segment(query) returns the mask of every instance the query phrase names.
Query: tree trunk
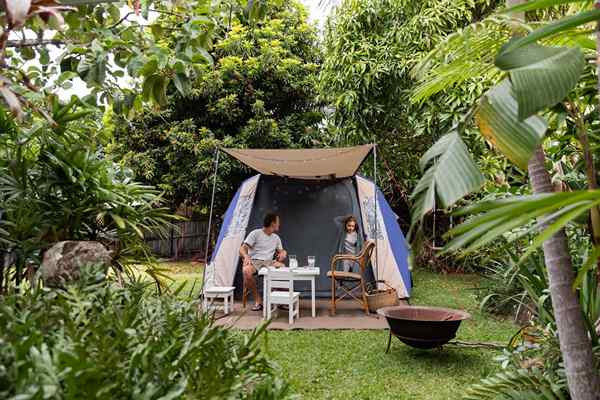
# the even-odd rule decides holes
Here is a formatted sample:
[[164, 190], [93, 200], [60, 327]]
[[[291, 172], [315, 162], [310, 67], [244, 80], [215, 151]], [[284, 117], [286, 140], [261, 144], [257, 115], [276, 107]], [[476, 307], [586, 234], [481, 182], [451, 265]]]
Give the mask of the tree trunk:
[[[558, 331], [560, 346], [564, 362], [569, 390], [572, 398], [576, 400], [595, 400], [600, 399], [600, 379], [594, 367], [592, 348], [583, 319], [581, 307], [573, 287], [575, 276], [569, 251], [568, 243], [565, 231], [561, 230], [543, 243], [544, 258], [548, 272], [548, 279], [552, 303]], [[529, 162], [528, 171], [534, 193], [547, 193], [552, 192], [553, 188], [549, 174], [545, 167], [545, 156], [541, 146], [536, 149], [535, 154]], [[544, 220], [543, 226], [547, 225], [550, 221]]]

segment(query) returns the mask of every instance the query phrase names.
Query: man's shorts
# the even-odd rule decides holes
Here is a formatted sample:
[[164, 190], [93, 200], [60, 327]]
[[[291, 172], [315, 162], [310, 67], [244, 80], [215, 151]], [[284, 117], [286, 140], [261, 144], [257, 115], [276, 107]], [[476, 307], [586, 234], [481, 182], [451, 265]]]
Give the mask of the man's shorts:
[[258, 275], [258, 271], [263, 267], [268, 267], [272, 265], [273, 261], [262, 260], [252, 259], [251, 262], [254, 268], [253, 275]]

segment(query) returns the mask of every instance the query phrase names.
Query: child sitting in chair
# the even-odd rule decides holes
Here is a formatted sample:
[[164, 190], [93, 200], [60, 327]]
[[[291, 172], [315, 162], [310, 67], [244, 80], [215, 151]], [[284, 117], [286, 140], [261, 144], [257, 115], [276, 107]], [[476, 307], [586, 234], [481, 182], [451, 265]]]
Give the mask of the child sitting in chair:
[[[364, 241], [359, 232], [358, 222], [354, 216], [350, 215], [351, 216], [339, 217], [335, 218], [335, 222], [339, 227], [341, 224], [341, 234], [338, 240], [337, 249], [337, 254], [345, 254], [358, 255], [363, 246]], [[356, 270], [358, 266], [355, 261], [345, 260], [342, 263], [343, 272], [360, 272]]]

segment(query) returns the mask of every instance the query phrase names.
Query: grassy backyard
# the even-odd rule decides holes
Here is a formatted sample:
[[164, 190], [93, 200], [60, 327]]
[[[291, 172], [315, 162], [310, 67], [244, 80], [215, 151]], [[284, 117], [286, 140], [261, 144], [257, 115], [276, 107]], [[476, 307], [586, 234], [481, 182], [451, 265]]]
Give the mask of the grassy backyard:
[[[491, 350], [467, 349], [448, 346], [442, 351], [418, 351], [394, 340], [389, 354], [384, 353], [387, 337], [387, 331], [269, 331], [265, 339], [264, 346], [271, 358], [283, 372], [295, 391], [305, 399], [447, 399], [460, 398], [466, 387], [498, 369], [498, 364], [493, 359], [497, 352]], [[479, 312], [477, 300], [473, 289], [478, 286], [479, 278], [474, 275], [442, 275], [418, 270], [414, 275], [415, 287], [411, 303], [453, 307], [467, 310], [473, 315], [473, 319], [464, 323], [459, 330], [458, 339], [468, 341], [484, 341], [507, 342], [516, 329], [510, 321], [499, 320]], [[179, 282], [198, 280], [197, 288], [201, 277], [201, 268], [184, 263], [167, 263], [166, 267], [173, 271], [172, 276], [176, 281], [172, 286], [177, 286]]]

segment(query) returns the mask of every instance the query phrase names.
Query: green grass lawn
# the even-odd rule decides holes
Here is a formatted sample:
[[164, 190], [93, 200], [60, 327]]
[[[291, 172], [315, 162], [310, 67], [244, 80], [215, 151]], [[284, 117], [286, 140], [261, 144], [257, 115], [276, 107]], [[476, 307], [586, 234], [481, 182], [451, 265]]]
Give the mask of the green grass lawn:
[[[164, 283], [170, 290], [174, 291], [183, 285], [183, 287], [177, 295], [182, 298], [197, 298], [201, 289], [201, 285], [203, 277], [203, 265], [195, 262], [183, 262], [168, 261], [162, 262], [158, 265], [159, 273], [169, 277], [172, 279], [163, 279]], [[140, 271], [135, 274], [140, 274], [143, 280], [149, 283], [155, 282], [148, 275]], [[155, 290], [155, 285], [149, 285], [148, 290]]]
[[[491, 350], [457, 348], [453, 346], [446, 346], [442, 351], [436, 350], [422, 351], [413, 349], [394, 339], [390, 353], [384, 354], [388, 331], [269, 331], [264, 342], [264, 348], [296, 392], [306, 399], [458, 399], [468, 386], [498, 370], [498, 364], [493, 359], [499, 352]], [[420, 270], [414, 273], [415, 286], [411, 303], [459, 308], [470, 312], [474, 318], [461, 324], [457, 339], [468, 341], [490, 341], [506, 343], [517, 329], [511, 322], [494, 318], [480, 312], [474, 290], [480, 279], [474, 275], [442, 275]], [[201, 279], [201, 270], [179, 266], [173, 265], [175, 282]]]
[[[300, 331], [269, 331], [266, 343], [267, 352], [281, 368], [295, 390], [306, 399], [459, 399], [465, 388], [498, 369], [498, 365], [493, 359], [498, 353], [490, 350], [468, 349], [447, 346], [442, 351], [436, 350], [423, 351], [410, 348], [394, 338], [390, 354], [384, 354], [388, 333], [383, 331], [320, 331], [316, 332]], [[473, 289], [478, 284], [478, 277], [470, 275], [439, 275], [428, 272], [418, 271], [415, 275], [415, 287], [411, 303], [453, 307], [467, 310], [472, 313], [473, 319], [462, 323], [457, 339], [468, 341], [492, 341], [507, 342], [516, 329], [511, 322], [492, 318], [479, 312]]]

